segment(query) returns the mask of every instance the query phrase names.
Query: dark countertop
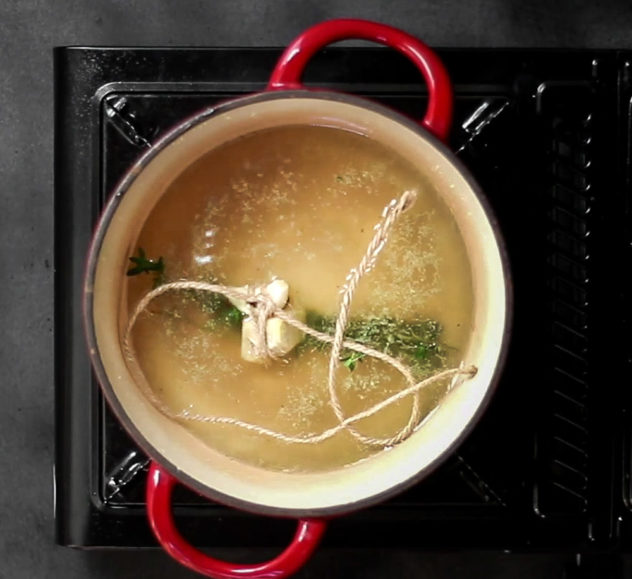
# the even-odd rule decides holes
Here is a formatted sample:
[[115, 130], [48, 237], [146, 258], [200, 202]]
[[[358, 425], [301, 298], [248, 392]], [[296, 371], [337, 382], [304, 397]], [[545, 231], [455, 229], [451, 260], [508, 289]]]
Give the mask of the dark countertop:
[[[501, 0], [458, 2], [351, 0], [290, 1], [222, 0], [161, 0], [151, 3], [112, 1], [28, 0], [0, 3], [0, 174], [3, 178], [0, 218], [0, 262], [4, 271], [0, 309], [4, 330], [0, 346], [0, 367], [4, 374], [0, 412], [0, 462], [3, 466], [0, 488], [0, 578], [43, 577], [194, 577], [158, 551], [127, 552], [81, 552], [54, 546], [52, 474], [54, 441], [53, 384], [53, 100], [52, 47], [58, 45], [129, 45], [282, 46], [310, 24], [332, 17], [353, 16], [379, 20], [398, 26], [436, 46], [517, 46], [632, 48], [631, 7], [626, 3], [610, 0], [599, 2], [522, 2]], [[341, 551], [321, 550], [300, 577], [369, 577], [490, 577], [560, 577], [570, 555], [532, 555], [493, 553], [422, 553], [404, 550]], [[225, 557], [254, 560], [260, 553], [223, 551]]]

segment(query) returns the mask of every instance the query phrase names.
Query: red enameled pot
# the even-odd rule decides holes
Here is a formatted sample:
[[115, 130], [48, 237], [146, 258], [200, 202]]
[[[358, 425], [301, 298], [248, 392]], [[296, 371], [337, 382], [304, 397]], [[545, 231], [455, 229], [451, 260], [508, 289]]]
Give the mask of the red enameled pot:
[[[300, 568], [314, 551], [325, 529], [327, 518], [381, 502], [422, 479], [453, 451], [479, 418], [491, 395], [504, 359], [510, 322], [510, 286], [502, 240], [488, 205], [472, 179], [445, 145], [451, 123], [453, 99], [449, 76], [436, 54], [423, 43], [398, 29], [368, 21], [345, 19], [321, 23], [305, 31], [283, 53], [264, 92], [225, 102], [185, 120], [163, 137], [132, 166], [111, 197], [98, 224], [88, 258], [84, 295], [85, 323], [90, 356], [104, 394], [119, 420], [152, 461], [147, 484], [147, 509], [151, 527], [164, 549], [182, 564], [211, 578], [255, 577], [260, 578], [285, 578]], [[298, 124], [323, 125], [360, 133], [385, 144], [423, 171], [449, 208], [464, 239], [471, 268], [474, 294], [473, 328], [463, 361], [479, 368], [475, 377], [449, 392], [431, 418], [409, 438], [392, 449], [338, 471], [313, 473], [274, 472], [234, 461], [202, 443], [180, 425], [164, 416], [144, 397], [126, 363], [120, 340], [129, 313], [123, 299], [128, 256], [133, 254], [141, 226], [170, 183], [189, 166], [213, 148], [251, 132], [279, 126]], [[320, 90], [307, 90], [301, 83], [301, 75], [310, 58], [325, 45], [345, 39], [365, 39], [389, 46], [407, 56], [419, 69], [428, 87], [428, 109], [420, 123], [387, 108], [360, 97]], [[290, 544], [278, 557], [264, 563], [252, 565], [233, 564], [212, 558], [189, 545], [176, 529], [171, 512], [171, 492], [177, 481], [213, 500], [259, 514], [298, 518], [298, 529]]]

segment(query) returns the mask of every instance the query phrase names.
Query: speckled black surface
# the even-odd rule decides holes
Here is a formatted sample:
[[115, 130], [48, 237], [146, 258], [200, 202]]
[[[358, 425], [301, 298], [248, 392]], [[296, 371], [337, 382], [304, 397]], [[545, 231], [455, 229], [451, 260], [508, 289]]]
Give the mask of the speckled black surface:
[[[383, 21], [404, 28], [434, 46], [518, 46], [632, 48], [632, 9], [629, 3], [610, 0], [598, 2], [520, 2], [516, 0], [432, 1], [327, 0], [313, 1], [283, 0], [157, 0], [153, 3], [136, 1], [24, 0], [17, 2], [0, 0], [0, 262], [0, 318], [3, 330], [0, 339], [0, 536], [0, 578], [33, 578], [194, 577], [159, 552], [78, 552], [53, 545], [53, 364], [52, 360], [53, 264], [53, 132], [52, 47], [56, 45], [130, 45], [283, 46], [302, 29], [322, 19], [340, 16], [355, 16]], [[570, 555], [541, 555], [482, 553], [433, 554], [380, 549], [369, 551], [320, 551], [299, 577], [401, 577], [448, 578], [561, 577]], [[256, 560], [262, 553], [231, 550], [219, 553], [236, 559]]]

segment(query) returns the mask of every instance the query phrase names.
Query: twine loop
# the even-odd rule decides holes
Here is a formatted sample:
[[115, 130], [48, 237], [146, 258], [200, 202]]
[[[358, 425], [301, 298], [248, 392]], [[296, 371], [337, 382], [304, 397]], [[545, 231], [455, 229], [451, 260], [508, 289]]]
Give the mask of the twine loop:
[[[392, 228], [400, 216], [414, 205], [417, 195], [415, 191], [405, 191], [398, 200], [394, 199], [384, 208], [381, 221], [374, 227], [374, 235], [357, 267], [351, 269], [341, 290], [340, 306], [333, 336], [315, 330], [296, 318], [275, 301], [264, 285], [236, 287], [199, 281], [183, 280], [164, 284], [148, 292], [138, 303], [129, 319], [123, 338], [123, 349], [128, 360], [134, 362], [135, 358], [131, 341], [131, 332], [140, 314], [145, 311], [151, 301], [168, 291], [189, 290], [217, 293], [227, 298], [245, 303], [246, 315], [255, 322], [256, 328], [252, 344], [254, 352], [266, 360], [272, 361], [278, 357], [268, 347], [266, 329], [268, 320], [275, 317], [311, 336], [323, 342], [332, 344], [328, 369], [328, 386], [329, 402], [339, 423], [321, 433], [298, 436], [292, 436], [230, 417], [206, 416], [183, 411], [178, 413], [173, 411], [156, 396], [139, 367], [140, 385], [143, 392], [156, 408], [168, 417], [177, 420], [231, 425], [288, 443], [299, 444], [314, 444], [328, 439], [344, 429], [355, 438], [368, 446], [388, 447], [399, 443], [406, 439], [422, 424], [419, 397], [419, 392], [424, 388], [441, 380], [451, 378], [449, 389], [455, 388], [460, 379], [472, 378], [478, 370], [472, 365], [444, 370], [420, 381], [416, 381], [409, 368], [396, 358], [360, 343], [343, 339], [348, 324], [353, 296], [361, 279], [374, 268], [378, 257], [385, 246]], [[349, 417], [345, 416], [336, 389], [337, 370], [340, 363], [340, 354], [344, 347], [389, 364], [403, 376], [407, 384], [406, 388], [364, 411]], [[354, 426], [356, 422], [373, 415], [390, 405], [412, 394], [414, 399], [408, 423], [393, 436], [380, 438], [365, 435]]]

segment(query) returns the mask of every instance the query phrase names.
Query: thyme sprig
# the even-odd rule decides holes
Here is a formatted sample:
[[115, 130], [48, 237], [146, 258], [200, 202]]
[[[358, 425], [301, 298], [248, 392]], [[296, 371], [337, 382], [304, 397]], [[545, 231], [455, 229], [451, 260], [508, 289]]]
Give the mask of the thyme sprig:
[[[402, 358], [417, 373], [424, 373], [441, 366], [445, 363], [446, 355], [445, 347], [440, 343], [441, 325], [435, 320], [425, 320], [406, 321], [391, 317], [373, 317], [369, 318], [355, 318], [350, 320], [345, 332], [345, 338], [374, 348], [394, 357]], [[335, 318], [322, 316], [314, 312], [308, 312], [306, 322], [313, 328], [322, 332], [333, 334], [335, 329]], [[346, 349], [341, 354], [340, 361], [352, 372], [365, 357], [365, 354]], [[325, 350], [329, 345], [307, 335], [300, 347], [316, 350]]]
[[130, 257], [129, 259], [134, 265], [127, 270], [127, 276], [135, 276], [143, 273], [148, 274], [152, 273], [154, 276], [154, 287], [164, 284], [165, 264], [162, 255], [156, 260], [147, 257], [145, 251], [142, 247], [138, 247], [138, 255]]

